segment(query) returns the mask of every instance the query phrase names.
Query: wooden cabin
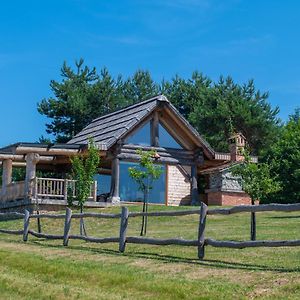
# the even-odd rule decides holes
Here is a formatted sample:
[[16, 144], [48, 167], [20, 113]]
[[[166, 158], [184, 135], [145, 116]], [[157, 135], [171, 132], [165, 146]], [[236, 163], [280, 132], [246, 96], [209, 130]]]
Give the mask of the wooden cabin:
[[[136, 150], [141, 149], [147, 151], [155, 149], [159, 155], [154, 162], [162, 166], [163, 172], [159, 179], [155, 181], [149, 197], [149, 202], [168, 205], [187, 205], [196, 204], [203, 201], [209, 204], [227, 205], [232, 203], [239, 204], [250, 204], [250, 198], [236, 184], [234, 190], [227, 190], [222, 184], [214, 185], [216, 174], [222, 178], [223, 171], [222, 166], [228, 166], [240, 157], [237, 152], [244, 142], [242, 134], [231, 138], [231, 153], [216, 153], [212, 148], [177, 110], [165, 96], [161, 95], [100, 117], [94, 120], [67, 143], [50, 145], [35, 143], [18, 143], [0, 149], [0, 162], [2, 166], [2, 187], [0, 193], [0, 209], [14, 209], [18, 207], [31, 206], [37, 203], [46, 208], [60, 207], [67, 204], [68, 187], [77, 183], [67, 178], [71, 168], [70, 157], [86, 150], [89, 139], [92, 138], [98, 148], [101, 161], [94, 183], [91, 187], [91, 193], [86, 205], [92, 207], [102, 206], [122, 202], [137, 202], [142, 201], [142, 194], [128, 174], [128, 168], [138, 163], [139, 159]], [[12, 182], [12, 168], [26, 168], [24, 181]], [[230, 193], [230, 203], [221, 195]], [[51, 178], [42, 174], [51, 174]]]

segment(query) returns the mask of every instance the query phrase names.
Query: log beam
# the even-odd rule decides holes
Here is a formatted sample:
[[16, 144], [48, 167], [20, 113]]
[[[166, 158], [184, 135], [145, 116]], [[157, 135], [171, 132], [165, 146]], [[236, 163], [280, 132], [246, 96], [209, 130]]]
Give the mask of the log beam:
[[1, 195], [5, 195], [7, 190], [7, 185], [9, 185], [12, 181], [12, 160], [10, 159], [8, 159], [3, 161], [2, 170], [2, 184]]

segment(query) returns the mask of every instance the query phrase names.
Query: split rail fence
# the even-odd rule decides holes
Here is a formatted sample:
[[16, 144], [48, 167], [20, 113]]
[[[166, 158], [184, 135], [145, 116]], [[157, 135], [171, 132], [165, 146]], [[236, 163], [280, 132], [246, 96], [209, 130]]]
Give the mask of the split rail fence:
[[[261, 205], [237, 206], [230, 208], [218, 208], [210, 209], [203, 203], [201, 203], [200, 209], [186, 210], [179, 211], [141, 212], [129, 212], [128, 207], [121, 207], [121, 213], [116, 214], [87, 212], [88, 213], [72, 213], [72, 209], [66, 208], [66, 214], [32, 214], [26, 209], [24, 214], [15, 212], [5, 213], [1, 213], [0, 216], [7, 218], [18, 217], [24, 219], [24, 227], [20, 230], [16, 230], [0, 229], [0, 233], [23, 235], [23, 241], [26, 242], [30, 233], [33, 237], [48, 239], [59, 239], [63, 240], [63, 245], [68, 246], [69, 239], [77, 239], [97, 243], [119, 243], [119, 251], [124, 252], [127, 243], [158, 245], [168, 245], [197, 246], [199, 259], [204, 259], [205, 246], [236, 248], [239, 249], [250, 247], [271, 247], [294, 246], [300, 246], [300, 240], [282, 240], [274, 241], [266, 240], [244, 241], [227, 241], [210, 239], [205, 237], [205, 228], [207, 215], [214, 215], [218, 214], [225, 215], [230, 215], [235, 213], [250, 212], [261, 212], [272, 211], [287, 212], [300, 211], [300, 204], [275, 204]], [[144, 237], [131, 236], [127, 236], [128, 219], [130, 218], [146, 216], [151, 217], [174, 216], [180, 216], [195, 215], [199, 215], [198, 238], [195, 240], [189, 240], [178, 238], [161, 239]], [[93, 218], [120, 219], [120, 227], [119, 236], [102, 238], [80, 235], [76, 235], [70, 234], [71, 223], [72, 219], [81, 219], [83, 218]], [[63, 235], [47, 234], [29, 229], [30, 219], [44, 219], [42, 218], [65, 219]]]

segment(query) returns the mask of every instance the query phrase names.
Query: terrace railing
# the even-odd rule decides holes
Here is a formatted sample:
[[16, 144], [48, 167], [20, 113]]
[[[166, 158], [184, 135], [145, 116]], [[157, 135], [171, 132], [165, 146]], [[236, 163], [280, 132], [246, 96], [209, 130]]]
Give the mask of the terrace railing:
[[[65, 200], [67, 203], [68, 196], [76, 197], [76, 181], [67, 179], [45, 178], [36, 177], [30, 181], [29, 186], [26, 190], [26, 181], [21, 181], [12, 183], [6, 186], [4, 191], [0, 189], [0, 201], [6, 202], [7, 201], [12, 201], [21, 199], [30, 198], [39, 200], [43, 199], [60, 200]], [[89, 201], [97, 201], [97, 181], [94, 181], [90, 188], [90, 194], [88, 198]]]
[[[53, 199], [59, 199], [67, 201], [68, 196], [76, 197], [76, 180], [63, 179], [49, 178], [44, 178], [36, 177], [34, 182], [34, 186], [33, 197], [36, 199], [42, 199], [46, 198]], [[90, 189], [90, 194], [88, 200], [92, 201], [96, 201], [97, 195], [97, 181], [94, 181]]]

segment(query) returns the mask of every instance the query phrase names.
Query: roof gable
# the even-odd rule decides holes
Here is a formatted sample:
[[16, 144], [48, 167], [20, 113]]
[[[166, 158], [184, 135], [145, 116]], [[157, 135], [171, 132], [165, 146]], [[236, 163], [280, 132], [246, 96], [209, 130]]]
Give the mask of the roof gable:
[[103, 150], [107, 150], [115, 144], [119, 140], [123, 138], [133, 131], [147, 119], [155, 109], [162, 108], [180, 128], [185, 129], [188, 134], [188, 138], [192, 140], [197, 147], [202, 147], [206, 154], [212, 158], [214, 155], [214, 151], [210, 146], [189, 123], [168, 100], [165, 96], [161, 95], [127, 107], [98, 118], [94, 120], [80, 132], [71, 139], [67, 144], [87, 144], [89, 139], [92, 138], [99, 148]]

